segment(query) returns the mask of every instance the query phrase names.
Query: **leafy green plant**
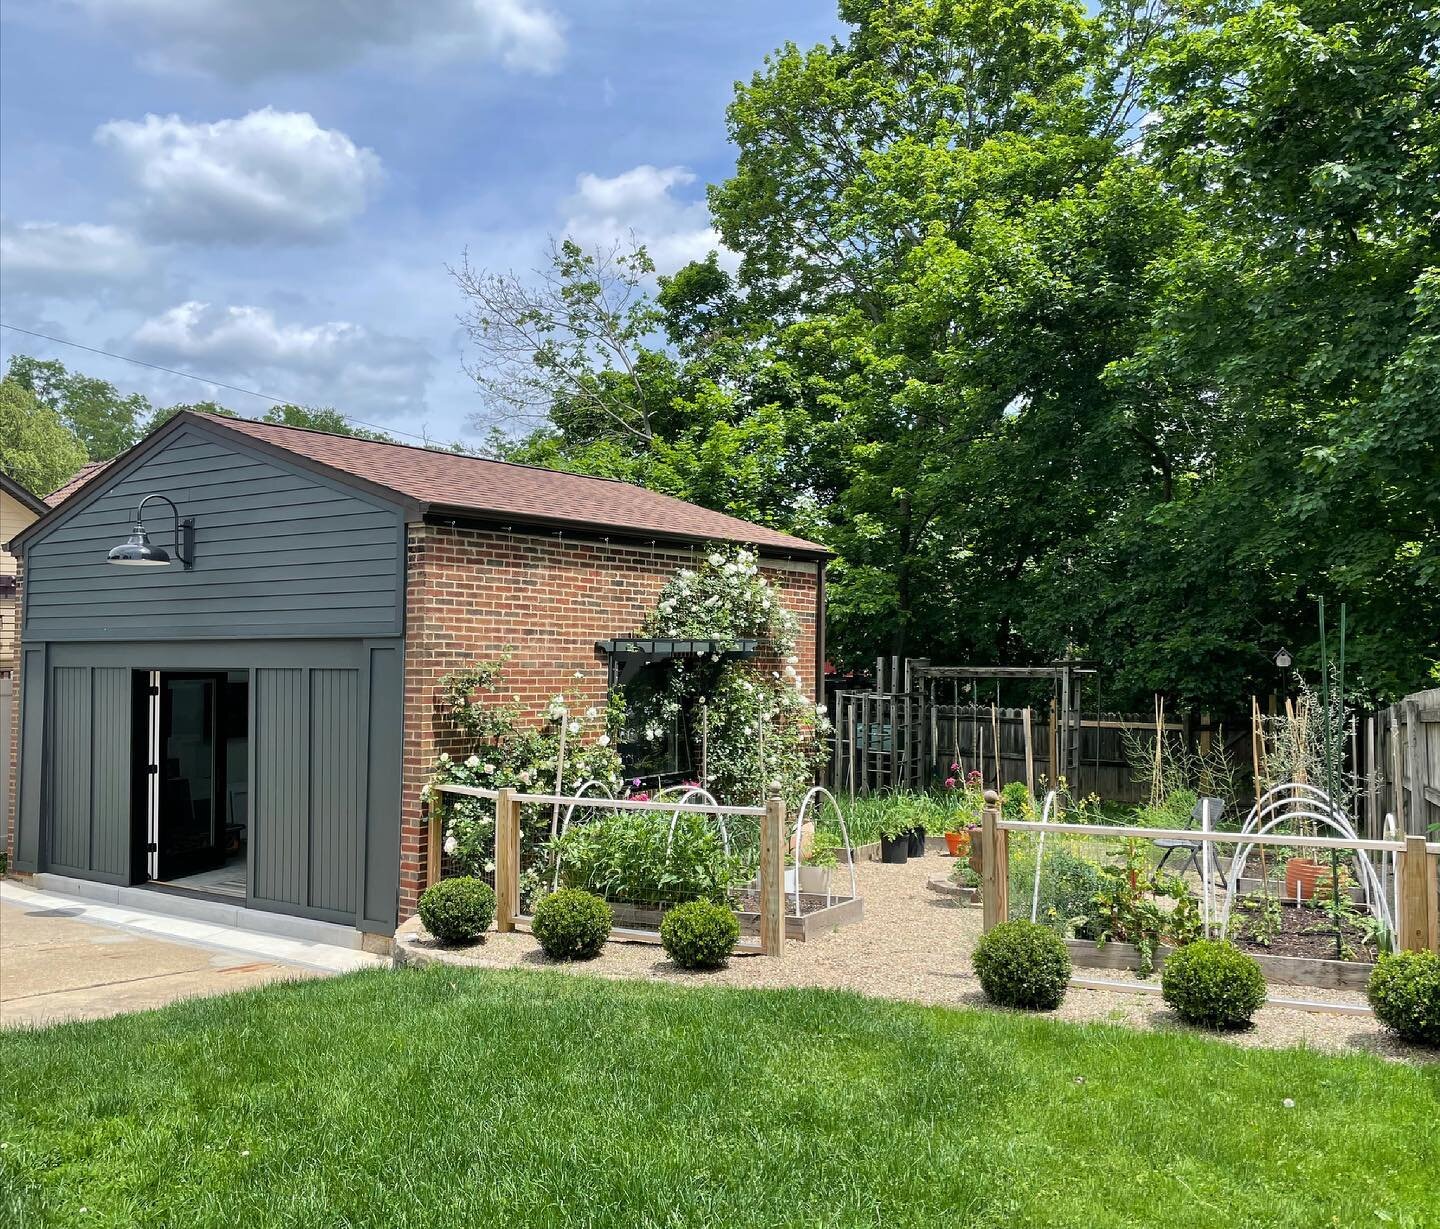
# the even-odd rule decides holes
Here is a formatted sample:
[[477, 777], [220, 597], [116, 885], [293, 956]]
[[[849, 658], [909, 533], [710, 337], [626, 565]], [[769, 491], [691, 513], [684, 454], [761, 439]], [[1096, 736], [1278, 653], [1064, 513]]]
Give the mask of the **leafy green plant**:
[[726, 964], [739, 937], [739, 923], [733, 911], [727, 907], [710, 901], [696, 900], [678, 906], [666, 912], [660, 928], [662, 946], [673, 962], [681, 969], [707, 970], [721, 968]]
[[1239, 1028], [1249, 1023], [1254, 1013], [1265, 1002], [1266, 986], [1258, 962], [1227, 941], [1201, 939], [1168, 955], [1161, 969], [1162, 998], [1185, 1022], [1215, 1029]]
[[593, 958], [599, 954], [608, 938], [613, 924], [613, 913], [608, 903], [594, 894], [579, 889], [565, 888], [540, 897], [534, 906], [531, 927], [532, 932], [547, 956], [558, 961], [585, 960]]
[[1236, 919], [1238, 927], [1245, 936], [1261, 946], [1269, 947], [1282, 928], [1283, 916], [1281, 903], [1274, 896], [1258, 894], [1249, 894], [1238, 902], [1240, 912]]
[[1001, 811], [1004, 818], [1014, 820], [1037, 818], [1037, 809], [1035, 799], [1026, 784], [1020, 781], [1013, 781], [1006, 784], [1000, 791]]
[[960, 886], [971, 888], [980, 888], [982, 882], [981, 877], [970, 865], [967, 859], [957, 859], [954, 863], [950, 875], [950, 880]]
[[744, 881], [753, 871], [750, 858], [727, 852], [711, 817], [686, 812], [674, 817], [667, 813], [617, 810], [585, 823], [573, 824], [549, 844], [563, 883], [616, 899], [657, 905], [699, 899], [722, 900], [730, 887]]
[[844, 846], [839, 835], [829, 830], [817, 829], [813, 834], [809, 850], [802, 856], [803, 865], [828, 869], [833, 869], [839, 866], [837, 851]]
[[1030, 1010], [1052, 1010], [1059, 1006], [1065, 996], [1072, 967], [1069, 952], [1063, 940], [1047, 927], [1025, 921], [1008, 921], [998, 925], [980, 938], [973, 957], [974, 967], [986, 997], [999, 1005]]
[[1403, 951], [1380, 956], [1367, 984], [1367, 999], [1380, 1022], [1402, 1039], [1428, 1046], [1440, 1046], [1440, 956], [1434, 952]]
[[443, 880], [425, 889], [418, 903], [418, 913], [425, 928], [440, 944], [451, 945], [471, 943], [480, 938], [494, 920], [496, 904], [495, 894], [489, 885], [476, 878], [462, 877]]
[[[1141, 839], [1123, 840], [1100, 870], [1103, 885], [1095, 900], [1099, 916], [1098, 943], [1114, 940], [1131, 943], [1139, 950], [1139, 976], [1146, 977], [1153, 971], [1159, 946], [1166, 938], [1178, 946], [1192, 942], [1202, 932], [1198, 906], [1183, 880], [1173, 876], [1157, 875], [1151, 868]], [[1160, 902], [1166, 898], [1174, 903], [1170, 909], [1162, 908]]]

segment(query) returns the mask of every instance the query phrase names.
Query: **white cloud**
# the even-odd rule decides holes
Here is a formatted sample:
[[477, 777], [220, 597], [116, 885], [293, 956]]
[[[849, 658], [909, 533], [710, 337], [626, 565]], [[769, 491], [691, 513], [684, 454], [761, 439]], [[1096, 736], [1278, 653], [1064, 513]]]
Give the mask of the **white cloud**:
[[403, 51], [424, 60], [490, 60], [516, 72], [549, 73], [557, 68], [566, 50], [560, 19], [539, 0], [361, 0], [357, 3], [338, 3], [334, 0], [76, 0], [91, 17], [133, 30], [145, 47], [144, 59], [153, 66], [172, 71], [199, 71], [242, 82], [277, 74], [331, 69], [354, 63], [376, 53]]
[[189, 300], [143, 322], [124, 342], [126, 352], [142, 359], [306, 403], [334, 406], [344, 412], [386, 418], [420, 412], [434, 359], [415, 339], [380, 333], [348, 320], [305, 324], [281, 322], [270, 309], [254, 306], [218, 306]]
[[674, 190], [692, 185], [697, 177], [682, 166], [659, 168], [644, 163], [610, 178], [583, 172], [577, 179], [577, 193], [568, 204], [571, 211], [565, 225], [565, 233], [584, 246], [608, 245], [633, 233], [648, 249], [660, 272], [672, 272], [691, 260], [703, 259], [710, 250], [718, 250], [728, 268], [735, 264], [713, 226], [704, 199], [687, 202], [676, 198]]
[[382, 176], [379, 157], [338, 130], [321, 128], [308, 112], [280, 112], [268, 107], [238, 118], [209, 123], [187, 123], [178, 116], [147, 115], [143, 121], [115, 120], [101, 126], [95, 133], [96, 142], [117, 152], [140, 197], [127, 205], [138, 227], [157, 238], [251, 244], [270, 241], [311, 242], [334, 238], [337, 228], [361, 212]]
[[111, 225], [18, 222], [0, 218], [0, 269], [6, 294], [42, 297], [66, 297], [82, 293], [94, 294], [116, 286], [133, 284], [151, 272], [151, 255], [133, 234]]

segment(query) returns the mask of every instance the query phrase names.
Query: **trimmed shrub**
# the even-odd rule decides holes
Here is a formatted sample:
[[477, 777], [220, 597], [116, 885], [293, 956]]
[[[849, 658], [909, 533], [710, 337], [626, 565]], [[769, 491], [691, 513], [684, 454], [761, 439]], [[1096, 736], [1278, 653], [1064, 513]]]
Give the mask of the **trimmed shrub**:
[[599, 954], [609, 936], [613, 921], [613, 913], [608, 903], [598, 896], [580, 889], [565, 888], [541, 897], [534, 906], [531, 929], [546, 955], [552, 959], [562, 961], [591, 959]]
[[1404, 1040], [1428, 1046], [1440, 1046], [1440, 956], [1433, 952], [1404, 951], [1380, 956], [1368, 982], [1367, 996], [1373, 1011], [1382, 1024]]
[[990, 1000], [1002, 1006], [1032, 1010], [1054, 1010], [1065, 998], [1072, 966], [1069, 952], [1063, 940], [1047, 927], [1023, 919], [999, 924], [979, 940], [972, 960], [984, 992]]
[[668, 911], [662, 920], [660, 934], [663, 948], [676, 966], [683, 969], [713, 970], [724, 967], [739, 938], [739, 922], [730, 907], [703, 900], [694, 900], [680, 905]]
[[1161, 970], [1162, 999], [1186, 1022], [1214, 1029], [1233, 1029], [1248, 1025], [1255, 1011], [1265, 1002], [1266, 986], [1258, 962], [1228, 941], [1198, 940], [1167, 955]]
[[488, 884], [471, 876], [443, 880], [427, 888], [419, 898], [418, 913], [427, 931], [441, 944], [450, 945], [472, 943], [481, 937], [494, 919], [496, 907], [495, 894]]

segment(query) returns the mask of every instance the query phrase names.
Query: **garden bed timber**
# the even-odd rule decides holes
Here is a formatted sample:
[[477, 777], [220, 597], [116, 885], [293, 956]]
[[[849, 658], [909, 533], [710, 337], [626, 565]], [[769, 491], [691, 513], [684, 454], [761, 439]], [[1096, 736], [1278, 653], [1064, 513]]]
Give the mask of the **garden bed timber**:
[[[788, 940], [804, 942], [838, 927], [856, 924], [863, 919], [863, 900], [801, 892], [799, 896], [800, 916], [791, 913], [795, 903], [794, 893], [785, 895], [785, 932]], [[659, 928], [665, 913], [664, 909], [615, 902], [612, 906], [614, 918], [613, 936], [616, 940], [647, 942], [658, 941]], [[752, 891], [737, 895], [733, 901], [743, 940], [759, 936], [759, 899]]]
[[[1374, 965], [1367, 962], [1269, 955], [1251, 951], [1267, 983], [1347, 990], [1364, 990]], [[1111, 941], [1101, 945], [1089, 940], [1066, 939], [1073, 964], [1079, 967], [1137, 971], [1141, 962], [1139, 949], [1131, 944]], [[1155, 974], [1159, 974], [1167, 955], [1175, 949], [1161, 945], [1154, 962]]]

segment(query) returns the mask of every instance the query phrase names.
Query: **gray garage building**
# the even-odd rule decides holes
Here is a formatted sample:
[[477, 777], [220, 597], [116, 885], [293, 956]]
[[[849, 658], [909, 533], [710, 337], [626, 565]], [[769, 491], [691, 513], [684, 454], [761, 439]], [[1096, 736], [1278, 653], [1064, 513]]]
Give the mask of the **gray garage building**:
[[516, 689], [534, 688], [536, 704], [586, 671], [594, 704], [604, 704], [605, 668], [596, 643], [631, 630], [666, 578], [700, 542], [725, 540], [756, 545], [783, 570], [786, 593], [815, 635], [805, 657], [818, 674], [823, 658], [823, 548], [634, 486], [425, 450], [185, 412], [111, 462], [84, 470], [10, 546], [20, 558], [22, 612], [14, 806], [8, 836], [13, 869], [233, 904], [390, 935], [423, 889], [426, 839], [419, 789], [437, 752], [432, 691], [446, 671], [515, 645]]
[[[18, 803], [14, 831], [13, 866], [119, 885], [148, 882], [244, 898], [245, 905], [388, 933], [395, 927], [400, 781], [406, 503], [393, 492], [334, 472], [197, 415], [183, 414], [99, 472], [17, 538], [12, 547], [23, 559]], [[157, 567], [145, 559], [110, 561], [142, 503], [149, 547], [179, 558]]]

